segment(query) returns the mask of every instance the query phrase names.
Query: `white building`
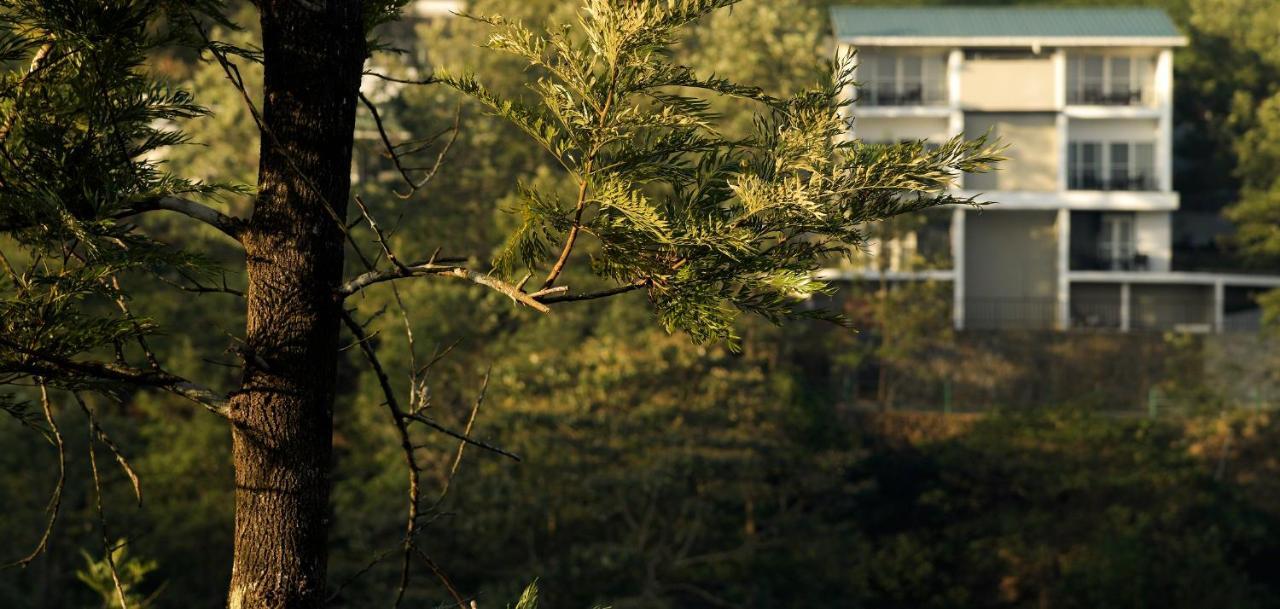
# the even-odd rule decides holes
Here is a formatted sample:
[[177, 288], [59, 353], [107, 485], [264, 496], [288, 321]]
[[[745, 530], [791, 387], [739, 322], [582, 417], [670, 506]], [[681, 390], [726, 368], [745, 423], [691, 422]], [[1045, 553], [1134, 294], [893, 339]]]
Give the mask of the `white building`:
[[932, 279], [953, 284], [956, 328], [1091, 328], [1217, 331], [1257, 326], [1256, 292], [1280, 285], [1280, 277], [1182, 272], [1173, 268], [1171, 216], [1179, 207], [1179, 194], [1172, 189], [1173, 49], [1187, 43], [1164, 12], [1154, 9], [1072, 8], [929, 7], [900, 8], [838, 7], [831, 11], [839, 51], [857, 50], [859, 60], [851, 136], [870, 143], [910, 140], [942, 141], [957, 134], [991, 133], [1010, 146], [998, 172], [964, 176], [959, 191], [996, 204], [980, 209], [954, 207], [933, 231], [942, 264], [921, 269], [921, 245], [930, 242], [928, 227], [889, 244], [888, 271], [854, 267], [826, 271], [828, 278], [857, 279], [884, 276], [896, 280]]

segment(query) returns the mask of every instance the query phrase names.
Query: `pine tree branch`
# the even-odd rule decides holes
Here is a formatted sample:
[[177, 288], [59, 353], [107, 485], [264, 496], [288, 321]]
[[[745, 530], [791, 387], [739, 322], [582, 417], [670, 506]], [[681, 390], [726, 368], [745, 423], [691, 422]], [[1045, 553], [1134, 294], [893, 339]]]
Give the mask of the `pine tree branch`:
[[223, 417], [228, 417], [229, 401], [227, 396], [161, 369], [143, 370], [117, 364], [97, 361], [78, 361], [24, 347], [0, 336], [0, 346], [27, 357], [24, 361], [0, 362], [0, 372], [5, 372], [44, 377], [49, 380], [72, 377], [82, 377], [94, 380], [160, 389], [188, 399]]
[[513, 285], [495, 277], [473, 271], [464, 267], [437, 264], [432, 262], [403, 266], [381, 271], [370, 271], [358, 276], [339, 287], [336, 293], [343, 299], [371, 285], [410, 277], [433, 276], [454, 277], [493, 289], [509, 297], [516, 302], [543, 313], [550, 313], [550, 308], [531, 295]]
[[[542, 285], [544, 289], [551, 288], [564, 269], [573, 250], [579, 233], [582, 228], [582, 218], [585, 210], [590, 181], [592, 166], [600, 148], [600, 143], [595, 143], [584, 162], [579, 191], [574, 214], [574, 220], [558, 258]], [[606, 99], [598, 115], [597, 130], [602, 130], [606, 125], [610, 110], [615, 98], [618, 76], [618, 66], [613, 64], [611, 71]]]

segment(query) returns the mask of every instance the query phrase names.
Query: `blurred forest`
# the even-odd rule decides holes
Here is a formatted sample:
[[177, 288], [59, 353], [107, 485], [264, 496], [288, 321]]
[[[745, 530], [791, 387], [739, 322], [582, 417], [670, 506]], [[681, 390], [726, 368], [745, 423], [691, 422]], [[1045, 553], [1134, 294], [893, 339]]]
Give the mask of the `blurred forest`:
[[[405, 606], [434, 607], [450, 601], [449, 586], [476, 597], [481, 608], [505, 607], [537, 579], [543, 607], [694, 608], [734, 607], [1106, 607], [1239, 608], [1280, 606], [1280, 459], [1280, 426], [1265, 392], [1279, 367], [1266, 339], [1239, 344], [1180, 336], [1049, 335], [972, 336], [952, 331], [937, 286], [849, 289], [816, 305], [842, 309], [857, 322], [858, 334], [824, 324], [773, 327], [757, 319], [742, 322], [740, 351], [658, 331], [635, 293], [534, 318], [499, 296], [442, 282], [418, 281], [400, 286], [419, 347], [453, 348], [432, 371], [435, 416], [463, 427], [489, 374], [473, 434], [522, 456], [520, 464], [468, 448], [451, 476], [458, 444], [443, 435], [423, 452], [437, 496], [423, 540], [441, 574], [416, 579]], [[105, 472], [110, 535], [129, 542], [116, 556], [133, 608], [222, 607], [231, 562], [232, 485], [227, 424], [169, 396], [140, 392], [119, 403], [93, 404], [142, 479], [142, 506], [119, 471]], [[372, 208], [400, 221], [392, 239], [405, 248], [447, 241], [463, 252], [496, 252], [516, 219], [509, 211], [517, 180], [557, 188], [550, 161], [510, 127], [442, 88], [369, 81], [365, 93], [381, 106], [394, 133], [432, 134], [460, 122], [459, 136], [437, 180], [407, 203], [394, 196], [395, 180], [368, 115], [360, 116], [355, 188]], [[1178, 186], [1185, 199], [1234, 200], [1257, 180], [1250, 159], [1280, 145], [1257, 134], [1276, 127], [1257, 107], [1280, 92], [1280, 57], [1256, 31], [1271, 0], [1151, 0], [1171, 13], [1193, 42], [1177, 56]], [[395, 432], [378, 406], [383, 396], [351, 348], [339, 380], [331, 574], [335, 607], [371, 607], [390, 602], [399, 575], [396, 561], [375, 561], [400, 542], [406, 488]], [[831, 53], [824, 1], [748, 0], [703, 22], [679, 48], [686, 64], [782, 93], [816, 81]], [[0, 607], [116, 607], [101, 548], [83, 435], [71, 432], [63, 515], [47, 553], [25, 569], [0, 570]], [[191, 88], [215, 113], [189, 126], [197, 144], [175, 149], [169, 159], [178, 174], [254, 183], [257, 144], [252, 119], [216, 64], [177, 54], [154, 59], [156, 69]], [[132, 289], [134, 307], [175, 330], [152, 341], [182, 372], [230, 385], [239, 371], [226, 363], [243, 313], [222, 295]], [[375, 59], [389, 73], [422, 77], [435, 65], [471, 71], [503, 95], [521, 95], [526, 77], [513, 60], [477, 48], [485, 28], [465, 19], [389, 24], [384, 39], [405, 49]], [[49, 443], [20, 420], [0, 419], [0, 561], [18, 558], [37, 543], [57, 465]], [[551, 0], [476, 0], [469, 11], [535, 20], [572, 20], [576, 2]], [[388, 362], [409, 362], [400, 317], [388, 313], [371, 326]], [[214, 235], [182, 225], [168, 237], [234, 256]], [[390, 290], [362, 293], [362, 310], [395, 309]], [[253, 29], [214, 33], [221, 39], [252, 41]], [[750, 120], [740, 107], [724, 105], [725, 116]], [[221, 332], [180, 333], [182, 327], [218, 328]]]

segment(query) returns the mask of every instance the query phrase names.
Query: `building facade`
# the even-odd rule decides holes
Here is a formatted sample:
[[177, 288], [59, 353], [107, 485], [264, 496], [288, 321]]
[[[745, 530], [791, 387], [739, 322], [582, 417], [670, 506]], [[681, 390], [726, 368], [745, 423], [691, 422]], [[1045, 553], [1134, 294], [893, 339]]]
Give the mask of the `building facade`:
[[887, 8], [836, 7], [831, 16], [840, 53], [856, 50], [858, 62], [849, 136], [871, 144], [910, 141], [939, 142], [960, 134], [989, 134], [1008, 145], [1007, 159], [996, 172], [963, 176], [957, 194], [992, 204], [981, 208], [955, 207], [914, 229], [873, 245], [876, 263], [824, 271], [832, 279], [936, 280], [953, 284], [953, 317], [957, 328], [988, 328], [1222, 331], [1257, 328], [1256, 294], [1280, 285], [1280, 277], [1181, 271], [1173, 267], [1172, 217], [1181, 203], [1173, 187], [1173, 50], [1187, 43], [1164, 12], [1154, 9], [950, 7]]

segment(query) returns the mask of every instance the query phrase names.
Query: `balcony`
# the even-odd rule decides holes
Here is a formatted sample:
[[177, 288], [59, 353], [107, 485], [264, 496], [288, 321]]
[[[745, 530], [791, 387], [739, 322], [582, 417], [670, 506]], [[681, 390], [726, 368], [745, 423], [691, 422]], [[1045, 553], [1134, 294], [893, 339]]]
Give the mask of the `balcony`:
[[1155, 165], [1155, 144], [1148, 141], [1073, 141], [1068, 144], [1067, 190], [1112, 191], [1154, 191], [1159, 189]]
[[1157, 189], [1157, 183], [1153, 176], [1142, 174], [1126, 175], [1122, 174], [1114, 175], [1105, 178], [1093, 172], [1083, 172], [1069, 171], [1068, 190], [1117, 191], [1152, 191]]
[[928, 274], [938, 271], [951, 269], [953, 265], [950, 233], [951, 211], [947, 209], [936, 209], [903, 216], [865, 227], [869, 238], [866, 248], [842, 259], [839, 266], [844, 270], [854, 271], [867, 276], [874, 276], [883, 273], [899, 276], [919, 273]]
[[1145, 271], [1151, 270], [1152, 265], [1150, 256], [1140, 252], [1134, 252], [1117, 255], [1110, 252], [1099, 251], [1095, 252], [1073, 252], [1070, 258], [1070, 270], [1076, 270], [1093, 271], [1102, 270]]
[[1169, 270], [1170, 258], [1170, 225], [1168, 212], [1082, 211], [1071, 211], [1070, 218], [1069, 271], [1165, 272]]
[[1140, 90], [1132, 90], [1125, 88], [1120, 88], [1110, 91], [1106, 91], [1100, 86], [1092, 86], [1071, 93], [1068, 97], [1068, 103], [1074, 104], [1118, 106], [1142, 105], [1145, 94]]
[[1067, 103], [1073, 105], [1116, 106], [1137, 106], [1150, 105], [1153, 97], [1148, 93], [1153, 89], [1155, 57], [1137, 53], [1086, 53], [1071, 53], [1067, 60]]
[[858, 100], [859, 105], [896, 107], [907, 106], [944, 106], [948, 103], [947, 70], [945, 55], [939, 53], [875, 50], [861, 53], [857, 77], [862, 84]]
[[863, 96], [858, 100], [862, 103], [872, 106], [912, 106], [927, 105], [923, 84], [912, 84], [889, 82], [878, 83], [874, 88], [864, 88]]

